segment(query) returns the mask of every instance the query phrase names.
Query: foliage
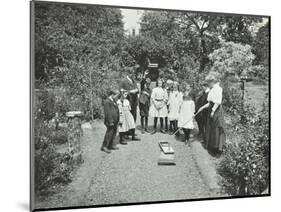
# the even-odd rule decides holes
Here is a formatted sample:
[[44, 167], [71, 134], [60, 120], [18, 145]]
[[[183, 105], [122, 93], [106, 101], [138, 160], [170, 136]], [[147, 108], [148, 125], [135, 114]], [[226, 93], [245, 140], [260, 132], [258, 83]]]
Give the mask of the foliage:
[[[234, 75], [239, 82], [241, 76], [250, 74], [258, 78], [268, 79], [269, 41], [269, 23], [260, 28], [256, 36], [249, 30], [252, 25], [261, 21], [259, 17], [203, 14], [189, 12], [155, 11], [144, 11], [140, 23], [140, 34], [135, 36], [125, 36], [121, 10], [116, 8], [107, 8], [100, 6], [87, 6], [63, 4], [58, 5], [40, 2], [35, 4], [35, 74], [37, 90], [35, 104], [35, 145], [36, 187], [38, 191], [58, 183], [69, 183], [72, 167], [71, 158], [67, 155], [57, 153], [54, 146], [58, 142], [65, 143], [65, 131], [54, 131], [49, 121], [58, 113], [61, 120], [64, 113], [70, 110], [80, 110], [84, 112], [86, 119], [103, 118], [102, 104], [108, 89], [117, 87], [119, 79], [129, 72], [133, 71], [132, 67], [138, 64], [143, 68], [147, 66], [148, 58], [153, 62], [158, 62], [162, 73], [167, 77], [169, 69], [173, 69], [181, 84], [190, 83], [195, 89], [211, 69], [218, 71], [223, 74], [224, 104], [229, 112], [235, 115], [243, 117], [234, 126], [238, 133], [244, 136], [243, 142], [236, 145], [230, 143], [221, 164], [222, 174], [228, 184], [226, 188], [233, 194], [257, 194], [265, 187], [268, 176], [267, 168], [268, 152], [268, 115], [266, 110], [263, 114], [255, 115], [250, 108], [243, 109], [241, 94], [241, 88], [230, 86], [230, 78]], [[255, 151], [253, 155], [248, 154]]]
[[94, 111], [98, 108], [94, 108], [94, 97], [100, 98], [111, 85], [122, 71], [121, 66], [121, 51], [123, 44], [124, 33], [121, 12], [119, 9], [99, 7], [100, 6], [78, 6], [61, 4], [57, 5], [45, 3], [37, 3], [35, 13], [35, 49], [36, 61], [39, 62], [35, 64], [36, 72], [36, 78], [42, 80], [47, 81], [48, 87], [52, 88], [56, 86], [63, 87], [68, 90], [68, 98], [72, 98], [76, 99], [79, 95], [87, 103], [86, 110], [91, 112], [90, 116], [93, 119], [95, 115]]
[[255, 57], [251, 51], [251, 46], [237, 43], [231, 42], [221, 42], [221, 47], [213, 51], [209, 56], [209, 57], [212, 62], [212, 70], [219, 72], [222, 75], [221, 80], [224, 92], [224, 104], [230, 112], [232, 109], [236, 110], [240, 108], [242, 104], [242, 93], [241, 86], [233, 88], [229, 84], [230, 79], [237, 78], [240, 82], [241, 77], [248, 74], [251, 69], [254, 58]]
[[268, 22], [263, 26], [261, 27], [257, 33], [256, 37], [254, 39], [253, 48], [254, 46], [253, 51], [256, 56], [256, 58], [254, 62], [256, 64], [262, 65], [266, 67], [268, 67], [269, 63], [269, 55], [270, 51], [269, 50], [270, 46], [269, 39], [270, 39], [269, 34], [270, 33], [269, 22]]
[[233, 74], [239, 77], [243, 74], [247, 74], [247, 72], [251, 66], [253, 61], [255, 57], [251, 51], [251, 46], [237, 43], [235, 43], [231, 41], [232, 42], [222, 42], [220, 48], [213, 51], [214, 52], [209, 55], [209, 57], [213, 64], [213, 69], [220, 72], [221, 73], [225, 76], [227, 76]]
[[219, 25], [219, 29], [221, 33], [222, 37], [225, 41], [231, 41], [237, 43], [252, 45], [253, 43], [253, 36], [251, 31], [250, 30], [251, 27], [256, 24], [262, 21], [262, 18], [258, 17], [249, 16], [237, 15], [224, 15], [223, 18], [223, 22], [224, 24]]
[[191, 49], [195, 54], [199, 62], [200, 67], [199, 68], [199, 72], [203, 72], [206, 66], [209, 62], [208, 54], [210, 54], [214, 49], [218, 47], [219, 41], [218, 37], [216, 32], [218, 27], [222, 20], [222, 16], [215, 16], [207, 14], [191, 13], [181, 12], [177, 18], [177, 22], [182, 30], [189, 33], [187, 35], [192, 38], [193, 47], [196, 47]]
[[256, 114], [256, 109], [249, 106], [245, 106], [241, 114], [245, 118], [241, 120], [240, 119], [235, 123], [233, 123], [232, 127], [242, 140], [237, 142], [227, 143], [223, 156], [220, 162], [218, 170], [220, 175], [223, 177], [223, 184], [226, 191], [232, 195], [255, 195], [260, 194], [268, 187], [269, 177], [269, 119], [268, 108], [266, 107], [258, 114]]
[[73, 168], [70, 155], [67, 153], [57, 153], [55, 146], [58, 143], [65, 143], [67, 139], [66, 135], [66, 131], [63, 129], [55, 131], [48, 118], [44, 109], [46, 107], [44, 104], [45, 101], [42, 101], [43, 97], [47, 97], [44, 95], [40, 97], [41, 101], [36, 101], [35, 122], [34, 140], [35, 156], [35, 189], [36, 193], [43, 193], [49, 191], [51, 187], [70, 182], [70, 175]]
[[67, 153], [57, 153], [55, 149], [55, 145], [47, 133], [45, 133], [49, 131], [49, 127], [46, 122], [39, 124], [37, 121], [37, 126], [35, 130], [35, 189], [37, 193], [41, 193], [50, 190], [50, 187], [58, 185], [67, 183], [71, 181], [70, 176], [71, 172], [73, 168], [70, 155]]
[[[196, 63], [197, 71], [197, 76], [193, 79], [199, 83], [201, 76], [204, 76], [204, 72], [208, 72], [212, 58], [207, 57], [217, 49], [221, 48], [224, 42], [230, 44], [229, 40], [236, 43], [241, 43], [240, 47], [244, 46], [245, 50], [241, 49], [239, 51], [248, 53], [249, 59], [253, 61], [251, 50], [249, 45], [242, 45], [245, 44], [252, 44], [253, 37], [249, 29], [252, 24], [260, 22], [262, 19], [255, 17], [242, 16], [224, 15], [216, 15], [182, 12], [152, 11], [146, 11], [143, 15], [140, 24], [141, 24], [140, 35], [137, 40], [143, 39], [143, 44], [145, 51], [138, 51], [140, 48], [135, 48], [136, 53], [145, 52], [145, 56], [156, 57], [160, 64], [173, 68], [177, 71], [179, 66], [187, 66], [183, 62], [188, 58], [192, 59], [192, 63]], [[194, 65], [190, 65], [190, 68], [194, 69]], [[241, 69], [246, 67], [237, 67]]]
[[252, 76], [255, 80], [255, 81], [267, 83], [269, 80], [269, 71], [268, 67], [267, 67], [263, 65], [255, 65], [251, 67], [249, 71], [250, 76]]

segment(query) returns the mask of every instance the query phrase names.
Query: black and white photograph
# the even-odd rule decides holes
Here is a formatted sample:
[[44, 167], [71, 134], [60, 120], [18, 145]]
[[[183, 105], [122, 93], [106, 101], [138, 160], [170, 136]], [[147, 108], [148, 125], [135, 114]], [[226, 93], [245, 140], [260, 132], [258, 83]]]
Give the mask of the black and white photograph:
[[62, 209], [192, 201], [271, 196], [270, 146], [270, 17], [262, 14], [247, 14], [182, 10], [154, 8], [38, 1], [30, 1], [31, 45], [31, 145], [31, 210]]

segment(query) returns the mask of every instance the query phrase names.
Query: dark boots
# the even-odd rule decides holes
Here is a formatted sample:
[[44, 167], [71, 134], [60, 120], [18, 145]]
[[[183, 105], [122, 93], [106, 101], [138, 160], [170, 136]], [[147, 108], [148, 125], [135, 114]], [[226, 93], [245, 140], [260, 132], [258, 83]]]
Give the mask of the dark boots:
[[157, 124], [158, 118], [156, 117], [154, 117], [154, 122], [153, 129], [151, 133], [151, 134], [155, 134], [157, 130]]
[[141, 131], [143, 135], [145, 132], [149, 133], [148, 126], [148, 117], [142, 116], [141, 117], [141, 126], [142, 130]]
[[120, 132], [119, 135], [120, 138], [119, 143], [123, 145], [127, 145], [127, 143], [124, 139], [124, 132]]
[[135, 131], [135, 129], [131, 129], [132, 141], [140, 141], [140, 139], [138, 138], [136, 138]]

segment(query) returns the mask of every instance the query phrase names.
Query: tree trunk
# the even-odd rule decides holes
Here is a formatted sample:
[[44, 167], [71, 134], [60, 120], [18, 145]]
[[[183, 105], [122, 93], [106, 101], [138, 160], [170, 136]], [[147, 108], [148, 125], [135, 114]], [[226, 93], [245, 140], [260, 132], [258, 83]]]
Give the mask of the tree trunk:
[[199, 71], [201, 74], [204, 70], [205, 68], [205, 64], [206, 48], [206, 44], [204, 38], [204, 36], [201, 32], [200, 34], [199, 50], [199, 62], [200, 64]]
[[94, 116], [93, 105], [93, 94], [92, 79], [92, 73], [90, 70], [89, 72], [90, 78], [89, 76], [90, 82], [90, 93], [89, 91], [90, 95], [89, 93], [90, 97], [90, 104], [91, 118], [92, 122], [94, 120]]
[[199, 84], [200, 78], [200, 74], [204, 71], [205, 67], [205, 63], [204, 59], [206, 52], [206, 47], [205, 42], [203, 37], [203, 33], [200, 33], [199, 38], [199, 70], [197, 74], [197, 81]]

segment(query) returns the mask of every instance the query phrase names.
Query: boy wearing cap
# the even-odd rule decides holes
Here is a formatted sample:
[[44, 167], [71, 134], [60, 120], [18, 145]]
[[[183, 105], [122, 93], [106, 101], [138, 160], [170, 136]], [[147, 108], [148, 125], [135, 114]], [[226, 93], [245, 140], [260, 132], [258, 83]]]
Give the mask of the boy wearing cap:
[[105, 123], [107, 129], [105, 134], [103, 143], [101, 148], [101, 152], [102, 151], [109, 153], [113, 150], [117, 150], [118, 148], [113, 142], [117, 132], [117, 129], [119, 121], [119, 111], [118, 106], [116, 102], [119, 96], [118, 92], [114, 90], [110, 90], [108, 93], [108, 98], [105, 100], [104, 105], [104, 125]]

